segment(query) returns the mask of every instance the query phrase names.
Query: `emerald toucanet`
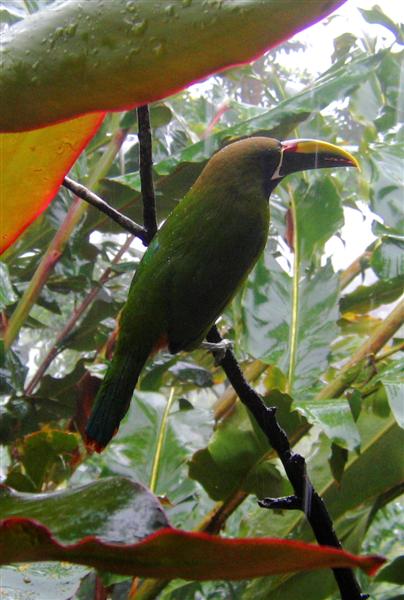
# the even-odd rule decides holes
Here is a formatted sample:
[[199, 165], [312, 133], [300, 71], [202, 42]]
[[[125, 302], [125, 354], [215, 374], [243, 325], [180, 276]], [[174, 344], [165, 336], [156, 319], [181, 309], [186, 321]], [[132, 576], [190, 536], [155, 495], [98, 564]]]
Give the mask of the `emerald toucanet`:
[[263, 250], [267, 240], [270, 215], [268, 198], [277, 184], [290, 173], [308, 169], [335, 167], [358, 166], [356, 159], [346, 151], [326, 142], [311, 140], [291, 140], [283, 142], [263, 137], [254, 137], [232, 143], [214, 154], [191, 189], [169, 216], [148, 247], [137, 269], [131, 284], [127, 301], [121, 315], [116, 350], [96, 398], [86, 431], [88, 447], [100, 451], [106, 446], [116, 431], [129, 406], [133, 391], [146, 360], [153, 352], [165, 347], [172, 353], [194, 349], [200, 345], [211, 327], [246, 278]]

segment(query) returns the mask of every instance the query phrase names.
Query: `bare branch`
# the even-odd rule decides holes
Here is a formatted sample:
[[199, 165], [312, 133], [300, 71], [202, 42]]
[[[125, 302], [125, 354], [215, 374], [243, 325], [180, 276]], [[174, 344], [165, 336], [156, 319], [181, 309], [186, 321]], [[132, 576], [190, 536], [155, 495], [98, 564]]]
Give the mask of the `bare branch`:
[[139, 165], [143, 205], [144, 227], [146, 231], [147, 242], [151, 241], [157, 231], [157, 225], [154, 188], [153, 181], [152, 167], [153, 163], [152, 154], [152, 142], [150, 124], [149, 109], [147, 104], [137, 108], [138, 118], [138, 134], [140, 151], [139, 160]]
[[102, 212], [117, 223], [127, 231], [133, 235], [139, 238], [143, 241], [146, 241], [147, 235], [146, 229], [133, 221], [112, 207], [104, 200], [81, 184], [77, 183], [69, 177], [65, 177], [62, 185], [68, 189], [81, 199], [84, 200]]
[[[335, 533], [332, 521], [322, 500], [315, 490], [307, 474], [305, 461], [302, 456], [292, 451], [288, 438], [276, 420], [276, 409], [265, 405], [261, 398], [246, 381], [235, 357], [231, 350], [227, 350], [221, 365], [227, 377], [243, 403], [253, 415], [272, 447], [276, 450], [295, 493], [295, 497], [299, 500], [319, 544], [341, 548], [339, 540]], [[359, 585], [354, 574], [351, 569], [333, 569], [334, 575], [340, 591], [342, 600], [363, 600]], [[209, 332], [207, 336], [208, 341], [218, 343], [222, 339], [215, 325]]]

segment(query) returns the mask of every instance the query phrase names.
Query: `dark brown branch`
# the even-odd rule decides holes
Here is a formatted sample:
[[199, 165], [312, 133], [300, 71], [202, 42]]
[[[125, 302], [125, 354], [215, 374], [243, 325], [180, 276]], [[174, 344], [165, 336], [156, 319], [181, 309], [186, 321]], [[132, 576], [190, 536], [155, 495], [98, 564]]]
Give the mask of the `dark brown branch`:
[[146, 231], [146, 241], [148, 244], [157, 232], [157, 223], [152, 168], [153, 163], [152, 154], [152, 143], [149, 111], [148, 104], [137, 108], [138, 118], [139, 159], [139, 166], [143, 204], [144, 227]]
[[147, 238], [147, 232], [145, 228], [139, 225], [115, 209], [97, 195], [89, 190], [84, 186], [67, 177], [65, 177], [62, 185], [72, 192], [78, 197], [95, 207], [113, 220], [130, 233], [145, 242]]
[[[305, 461], [302, 456], [292, 451], [287, 436], [278, 423], [276, 417], [276, 408], [266, 406], [259, 395], [248, 384], [232, 351], [228, 349], [220, 363], [229, 381], [237, 393], [240, 399], [253, 415], [273, 448], [277, 452], [294, 491], [296, 500], [303, 508], [309, 523], [319, 544], [340, 548], [342, 547], [334, 530], [332, 521], [322, 500], [315, 490], [307, 474]], [[363, 600], [369, 596], [362, 594], [354, 573], [351, 569], [333, 569], [334, 575], [340, 591], [342, 600]], [[207, 338], [209, 342], [219, 343], [222, 339], [215, 325], [208, 333]]]

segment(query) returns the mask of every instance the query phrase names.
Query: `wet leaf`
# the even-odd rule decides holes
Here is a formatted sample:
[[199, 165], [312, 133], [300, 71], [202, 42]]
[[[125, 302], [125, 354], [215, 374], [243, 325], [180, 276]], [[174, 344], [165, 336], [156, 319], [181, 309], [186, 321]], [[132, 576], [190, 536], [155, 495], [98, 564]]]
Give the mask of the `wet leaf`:
[[312, 400], [300, 401], [294, 402], [294, 408], [304, 415], [310, 423], [318, 425], [331, 441], [345, 449], [354, 450], [358, 448], [361, 442], [359, 432], [355, 424], [349, 404], [347, 400], [343, 398], [316, 401]]
[[[342, 1], [323, 2], [304, 7], [297, 0], [289, 0], [287, 7], [272, 0], [263, 3], [257, 0], [234, 0], [230, 3], [212, 4], [208, 12], [197, 2], [168, 5], [168, 10], [155, 11], [149, 0], [139, 0], [133, 5], [121, 0], [117, 0], [102, 7], [99, 2], [79, 3], [68, 1], [61, 7], [50, 6], [10, 28], [4, 37], [3, 94], [9, 99], [0, 120], [2, 131], [15, 131], [35, 128], [71, 118], [88, 112], [118, 110], [150, 102], [171, 94], [192, 82], [230, 66], [250, 61], [281, 41], [333, 11]], [[187, 56], [180, 69], [176, 68], [179, 56]], [[92, 52], [88, 56], [88, 42], [90, 35]], [[48, 56], [52, 53], [52, 68], [50, 71]], [[202, 47], [209, 47], [209, 52], [200, 53]], [[239, 35], [243, 35], [243, 44], [238, 43]], [[143, 68], [148, 65], [146, 74]]]
[[[158, 500], [145, 488], [139, 484], [122, 477], [107, 478], [76, 488], [44, 494], [22, 494], [4, 486], [0, 487], [0, 502], [2, 518], [10, 520], [11, 527], [20, 523], [24, 531], [24, 524], [28, 521], [41, 523], [41, 531], [45, 533], [45, 527], [51, 532], [54, 539], [63, 544], [76, 543], [86, 536], [97, 536], [99, 542], [127, 544], [133, 544], [163, 527], [168, 527], [168, 522]], [[2, 564], [16, 561], [6, 559], [2, 550], [3, 559]], [[31, 560], [46, 558], [40, 554]], [[3, 528], [3, 534], [8, 534]]]
[[[384, 238], [379, 246], [373, 251], [370, 264], [372, 268], [380, 278], [386, 280], [404, 276], [404, 240], [396, 239], [393, 236]], [[403, 290], [404, 288], [404, 280], [403, 282]]]
[[97, 568], [127, 575], [166, 578], [178, 578], [198, 580], [231, 579], [245, 579], [264, 575], [342, 566], [359, 567], [370, 575], [375, 573], [386, 560], [377, 556], [355, 556], [341, 550], [285, 540], [265, 539], [227, 539], [200, 533], [190, 533], [169, 528], [163, 529], [138, 544], [126, 545], [102, 542], [91, 536], [83, 539], [77, 544], [65, 545], [58, 543], [46, 528], [35, 521], [22, 518], [4, 519], [0, 532], [1, 562], [31, 561], [41, 555], [46, 559], [88, 564]]
[[2, 230], [0, 253], [4, 252], [30, 223], [47, 207], [57, 192], [64, 177], [100, 124], [104, 116], [91, 114], [74, 120], [29, 132], [0, 134], [0, 142], [2, 149], [3, 173], [0, 193], [2, 198], [1, 210]]
[[340, 302], [340, 307], [341, 313], [357, 313], [364, 314], [379, 307], [379, 306], [393, 302], [402, 295], [404, 287], [404, 275], [393, 279], [384, 280], [380, 280], [368, 286], [359, 286], [352, 292], [341, 297]]
[[391, 381], [386, 377], [382, 377], [382, 382], [387, 395], [388, 401], [393, 414], [399, 426], [404, 429], [404, 383], [393, 379]]

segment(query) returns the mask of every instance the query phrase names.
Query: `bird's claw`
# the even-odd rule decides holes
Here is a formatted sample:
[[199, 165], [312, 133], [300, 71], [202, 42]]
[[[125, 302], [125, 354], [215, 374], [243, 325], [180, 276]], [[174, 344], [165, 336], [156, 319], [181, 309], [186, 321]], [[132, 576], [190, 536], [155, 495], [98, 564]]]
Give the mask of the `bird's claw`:
[[228, 350], [233, 348], [233, 344], [229, 339], [224, 339], [219, 342], [215, 343], [206, 341], [203, 341], [201, 345], [202, 348], [210, 351], [214, 354], [215, 360], [215, 365], [219, 365], [224, 358], [227, 351]]

